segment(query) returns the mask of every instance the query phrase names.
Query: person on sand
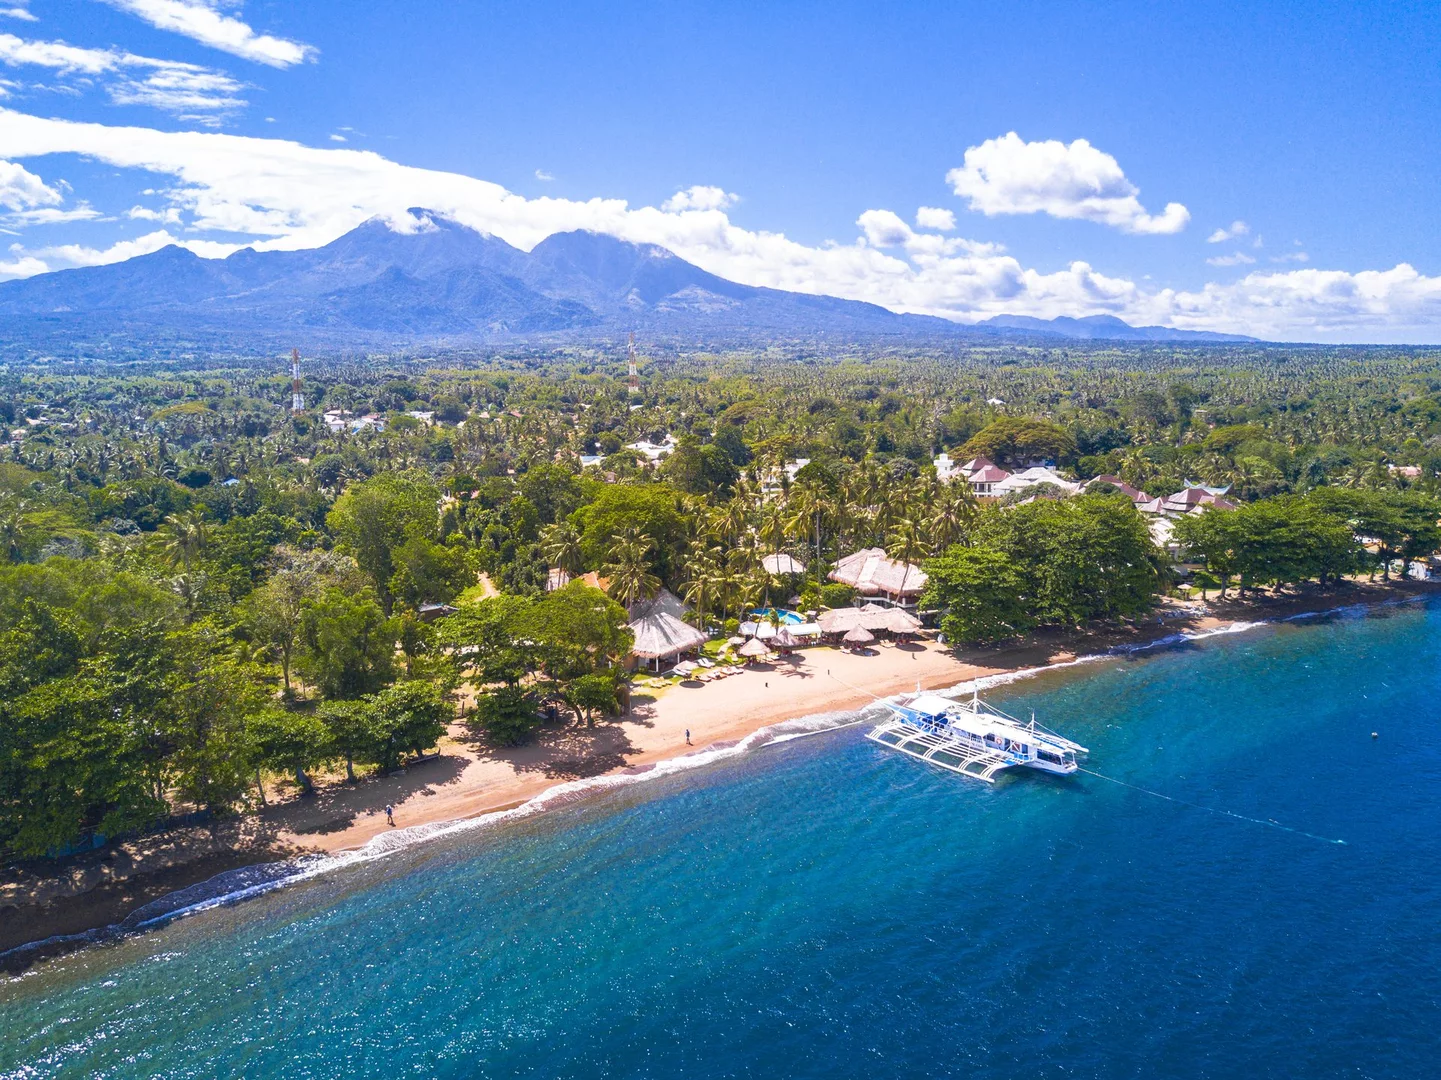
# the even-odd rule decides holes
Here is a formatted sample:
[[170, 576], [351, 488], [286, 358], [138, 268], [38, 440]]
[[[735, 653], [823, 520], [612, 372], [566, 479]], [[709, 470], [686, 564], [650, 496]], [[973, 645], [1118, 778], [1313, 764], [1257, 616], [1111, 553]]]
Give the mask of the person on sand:
[[385, 807], [385, 812], [388, 824], [393, 827], [395, 823], [393, 815], [393, 806], [388, 803]]
[[686, 728], [685, 733], [685, 740], [687, 745], [692, 745], [691, 738], [690, 730]]

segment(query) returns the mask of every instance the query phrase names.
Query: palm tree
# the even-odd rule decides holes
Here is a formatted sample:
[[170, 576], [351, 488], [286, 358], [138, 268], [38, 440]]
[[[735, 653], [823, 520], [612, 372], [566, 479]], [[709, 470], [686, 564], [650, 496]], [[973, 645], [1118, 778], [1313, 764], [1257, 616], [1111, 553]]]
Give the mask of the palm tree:
[[803, 537], [810, 533], [814, 544], [814, 565], [818, 576], [820, 575], [822, 523], [833, 518], [835, 505], [828, 494], [821, 487], [799, 481], [793, 488], [786, 508], [791, 512], [786, 526], [791, 535]]
[[654, 545], [650, 538], [632, 526], [617, 538], [611, 549], [611, 562], [603, 568], [609, 580], [609, 594], [624, 606], [628, 607], [655, 594], [661, 585], [659, 578], [652, 573], [648, 557]]
[[761, 512], [757, 531], [760, 538], [772, 551], [779, 551], [784, 545], [787, 534], [785, 509], [779, 501], [771, 501], [766, 504]]
[[927, 542], [925, 528], [921, 522], [913, 517], [906, 517], [898, 520], [891, 530], [888, 554], [906, 564], [900, 590], [903, 597], [911, 564], [929, 553], [929, 546]]
[[979, 508], [976, 498], [964, 482], [959, 482], [943, 489], [938, 493], [926, 522], [932, 545], [936, 551], [943, 550], [966, 538], [979, 515]]
[[690, 579], [683, 587], [683, 598], [691, 605], [695, 615], [698, 628], [705, 630], [707, 612], [714, 604], [720, 592], [721, 585], [719, 568], [715, 562], [703, 558], [692, 560], [689, 566]]
[[209, 532], [203, 513], [199, 511], [190, 511], [180, 514], [172, 514], [167, 517], [161, 530], [162, 548], [170, 565], [183, 567], [188, 572], [197, 558], [201, 555], [208, 544]]
[[540, 534], [540, 544], [542, 553], [550, 564], [570, 576], [578, 575], [583, 569], [581, 546], [581, 536], [579, 531], [571, 522], [561, 521], [545, 527]]
[[17, 500], [0, 509], [0, 546], [4, 549], [7, 561], [18, 562], [21, 557], [30, 528], [26, 513], [29, 503], [25, 500]]

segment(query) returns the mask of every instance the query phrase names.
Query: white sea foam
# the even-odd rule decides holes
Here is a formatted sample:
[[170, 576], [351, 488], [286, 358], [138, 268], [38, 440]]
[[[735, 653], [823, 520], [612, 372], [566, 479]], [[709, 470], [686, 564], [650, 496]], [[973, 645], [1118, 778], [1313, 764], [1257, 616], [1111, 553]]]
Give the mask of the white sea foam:
[[[176, 919], [239, 902], [344, 869], [369, 863], [433, 840], [484, 830], [578, 802], [597, 792], [665, 778], [733, 759], [769, 745], [776, 745], [862, 723], [872, 711], [894, 699], [877, 697], [871, 704], [854, 711], [813, 714], [762, 727], [734, 743], [712, 747], [631, 770], [556, 784], [516, 807], [471, 817], [422, 824], [380, 833], [358, 849], [327, 855], [306, 856], [289, 863], [249, 869], [275, 874], [233, 889], [225, 887], [240, 870], [223, 874], [188, 891], [204, 892], [213, 883], [217, 890], [202, 898], [143, 918], [144, 907], [120, 924], [79, 935], [62, 935], [0, 953], [0, 957], [70, 941], [101, 941], [132, 931], [153, 928]], [[1239, 621], [1207, 630], [1181, 632], [1144, 643], [1116, 646], [1102, 653], [1084, 655], [1071, 660], [985, 676], [956, 684], [944, 692], [961, 695], [1005, 686], [1046, 673], [1209, 638], [1242, 633], [1279, 622], [1364, 611], [1372, 608], [1423, 601], [1425, 595], [1375, 604], [1348, 605], [1320, 612], [1307, 612], [1275, 620]]]
[[177, 919], [247, 900], [341, 870], [366, 864], [441, 838], [476, 832], [576, 803], [600, 791], [620, 788], [714, 765], [761, 748], [831, 731], [859, 722], [854, 712], [829, 712], [790, 719], [758, 729], [734, 743], [705, 749], [632, 770], [559, 783], [515, 807], [470, 817], [433, 822], [388, 831], [377, 835], [357, 849], [326, 855], [306, 856], [289, 863], [271, 864], [262, 869], [275, 872], [262, 881], [227, 888], [238, 871], [228, 872], [185, 891], [206, 892], [203, 898], [143, 917], [144, 908], [121, 924], [84, 934], [59, 936], [19, 947], [16, 953], [69, 942], [98, 942], [133, 931], [152, 929]]

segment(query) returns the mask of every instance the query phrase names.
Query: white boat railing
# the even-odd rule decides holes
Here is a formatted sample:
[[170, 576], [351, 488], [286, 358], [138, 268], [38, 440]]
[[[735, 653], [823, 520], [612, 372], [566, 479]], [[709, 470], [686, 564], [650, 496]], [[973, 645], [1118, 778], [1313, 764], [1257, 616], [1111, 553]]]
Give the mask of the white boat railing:
[[1022, 762], [1015, 755], [978, 745], [968, 737], [964, 739], [920, 727], [898, 717], [869, 731], [867, 738], [915, 758], [948, 770], [993, 783], [997, 772]]

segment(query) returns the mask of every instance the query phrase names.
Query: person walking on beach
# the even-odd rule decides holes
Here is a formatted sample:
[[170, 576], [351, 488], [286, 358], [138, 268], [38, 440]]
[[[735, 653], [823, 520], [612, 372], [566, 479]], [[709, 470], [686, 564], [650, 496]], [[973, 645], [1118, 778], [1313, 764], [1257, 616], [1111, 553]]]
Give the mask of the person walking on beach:
[[685, 729], [685, 740], [687, 745], [692, 745], [690, 731], [689, 729]]
[[393, 806], [388, 803], [385, 807], [385, 812], [388, 824], [393, 827], [395, 823], [393, 815]]

